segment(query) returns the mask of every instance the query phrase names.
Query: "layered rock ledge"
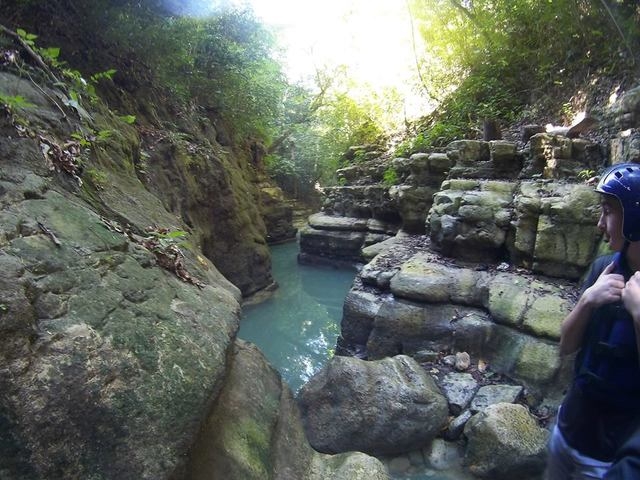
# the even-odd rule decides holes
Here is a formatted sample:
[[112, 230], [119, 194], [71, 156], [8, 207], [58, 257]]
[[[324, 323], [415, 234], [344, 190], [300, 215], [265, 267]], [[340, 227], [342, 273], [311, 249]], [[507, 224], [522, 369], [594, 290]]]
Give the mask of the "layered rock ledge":
[[[356, 437], [362, 451], [391, 454], [386, 460], [391, 471], [407, 473], [417, 469], [464, 468], [465, 473], [484, 478], [542, 478], [549, 427], [571, 377], [572, 359], [559, 356], [560, 323], [576, 302], [579, 281], [596, 255], [604, 250], [596, 225], [600, 198], [585, 180], [609, 164], [625, 161], [639, 162], [640, 89], [633, 89], [607, 112], [606, 127], [615, 133], [603, 143], [545, 133], [530, 127], [523, 142], [459, 140], [438, 151], [415, 153], [409, 158], [379, 158], [338, 171], [342, 186], [327, 189], [322, 211], [309, 218], [309, 226], [301, 231], [301, 258], [307, 261], [335, 259], [360, 263], [362, 267], [346, 299], [336, 353], [351, 359], [334, 359], [302, 390], [301, 399], [308, 436], [325, 450], [341, 451], [341, 436]], [[434, 390], [446, 398], [449, 417], [437, 436], [386, 451], [385, 440], [396, 436], [395, 422], [388, 422], [386, 433], [373, 417], [374, 432], [332, 425], [333, 441], [326, 440], [327, 430], [319, 428], [331, 418], [355, 417], [377, 411], [368, 407], [375, 400], [410, 412], [412, 394], [384, 399], [384, 389], [373, 388], [378, 380], [373, 364], [388, 361], [416, 362], [435, 382]], [[374, 221], [392, 226], [378, 242], [368, 241]], [[432, 390], [406, 375], [395, 389]], [[400, 181], [394, 186], [383, 185], [384, 172], [393, 169]], [[331, 379], [339, 365], [342, 375], [355, 385]], [[410, 426], [404, 438], [411, 438]]]

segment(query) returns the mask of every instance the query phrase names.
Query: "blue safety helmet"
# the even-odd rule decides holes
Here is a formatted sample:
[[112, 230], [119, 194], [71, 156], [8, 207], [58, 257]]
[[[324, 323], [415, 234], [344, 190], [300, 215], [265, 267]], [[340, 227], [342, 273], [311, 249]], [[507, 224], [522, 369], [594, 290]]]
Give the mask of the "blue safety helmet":
[[601, 175], [596, 191], [600, 193], [611, 195], [617, 198], [621, 204], [623, 216], [623, 234], [624, 238], [631, 242], [640, 240], [640, 164], [632, 163], [624, 163], [611, 166]]

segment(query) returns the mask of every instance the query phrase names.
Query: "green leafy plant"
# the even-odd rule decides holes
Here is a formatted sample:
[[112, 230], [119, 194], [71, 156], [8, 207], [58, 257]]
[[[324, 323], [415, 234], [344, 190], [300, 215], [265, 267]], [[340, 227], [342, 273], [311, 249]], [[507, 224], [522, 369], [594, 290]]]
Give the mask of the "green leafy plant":
[[120, 119], [126, 123], [131, 125], [131, 124], [135, 123], [136, 119], [136, 116], [132, 115], [122, 115], [124, 116], [119, 116]]
[[392, 167], [388, 167], [384, 172], [383, 177], [383, 184], [388, 187], [396, 185], [400, 183], [400, 179], [396, 170]]
[[0, 103], [11, 110], [18, 108], [28, 108], [36, 106], [29, 102], [23, 97], [19, 95], [15, 96], [11, 96], [2, 94], [0, 94]]
[[113, 130], [101, 130], [97, 132], [96, 133], [96, 142], [103, 142], [110, 138], [113, 134]]
[[78, 142], [81, 147], [85, 148], [89, 148], [92, 144], [91, 140], [86, 137], [83, 133], [79, 132], [74, 132], [71, 134], [71, 138], [72, 138]]
[[184, 254], [179, 247], [186, 243], [182, 240], [188, 233], [181, 230], [173, 230], [166, 228], [162, 228], [155, 226], [151, 226], [146, 229], [147, 237], [141, 240], [141, 244], [155, 255], [157, 263], [162, 267], [172, 272], [183, 281], [194, 284], [200, 288], [204, 288], [204, 284], [189, 274], [184, 263]]
[[584, 169], [586, 170], [581, 170], [578, 174], [578, 178], [586, 181], [591, 179], [596, 175], [596, 171], [591, 169]]
[[180, 247], [183, 243], [183, 239], [187, 234], [187, 232], [180, 230], [172, 230], [165, 228], [154, 227], [147, 228], [148, 237], [145, 246], [151, 250], [163, 252], [172, 247]]
[[[553, 96], [567, 98], [575, 93], [575, 81], [581, 77], [587, 79], [604, 68], [623, 74], [637, 66], [637, 48], [640, 43], [637, 2], [622, 0], [611, 2], [562, 0], [542, 1], [475, 0], [471, 2], [458, 0], [410, 0], [407, 4], [423, 48], [415, 50], [422, 92], [438, 104], [439, 120], [471, 134], [484, 117], [509, 124], [518, 117], [521, 109], [529, 103]], [[558, 108], [558, 113], [566, 117], [573, 111], [572, 105], [566, 104]], [[605, 38], [622, 38], [624, 42], [604, 41]]]
[[32, 47], [35, 46], [35, 39], [39, 37], [38, 36], [34, 34], [26, 32], [24, 29], [18, 28], [17, 27], [16, 32], [22, 41], [26, 44]]
[[114, 69], [110, 69], [103, 72], [101, 72], [94, 74], [90, 76], [90, 80], [95, 84], [96, 84], [101, 80], [105, 79], [110, 80], [112, 80], [114, 75], [117, 71]]
[[90, 147], [97, 143], [105, 142], [107, 139], [111, 138], [114, 132], [108, 129], [105, 129], [97, 131], [93, 130], [88, 134], [77, 131], [72, 133], [71, 137], [79, 143], [81, 147], [86, 148]]
[[90, 76], [88, 81], [84, 78], [81, 72], [75, 69], [69, 67], [63, 62], [59, 60], [60, 52], [60, 47], [41, 47], [36, 44], [37, 35], [25, 31], [24, 29], [18, 28], [16, 32], [21, 41], [37, 54], [44, 61], [61, 72], [67, 82], [57, 82], [56, 85], [67, 89], [68, 98], [64, 99], [63, 103], [67, 106], [74, 109], [81, 115], [81, 105], [83, 96], [87, 97], [92, 103], [98, 100], [96, 89], [97, 84], [103, 80], [112, 80], [114, 74], [116, 73], [116, 69], [109, 69], [105, 71], [96, 73]]
[[95, 186], [96, 189], [101, 190], [105, 188], [108, 183], [108, 179], [107, 175], [103, 172], [95, 168], [87, 168], [84, 173], [83, 178], [87, 179], [91, 184]]

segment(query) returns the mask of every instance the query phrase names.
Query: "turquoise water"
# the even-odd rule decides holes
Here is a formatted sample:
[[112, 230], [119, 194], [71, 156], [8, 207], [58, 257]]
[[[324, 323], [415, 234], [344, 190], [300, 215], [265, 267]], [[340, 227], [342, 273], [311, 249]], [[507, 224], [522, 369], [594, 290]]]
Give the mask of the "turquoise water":
[[323, 366], [333, 353], [339, 333], [344, 300], [356, 275], [356, 270], [327, 267], [299, 265], [297, 261], [298, 247], [296, 241], [271, 247], [273, 271], [273, 276], [279, 287], [271, 298], [259, 304], [244, 307], [238, 336], [257, 345], [295, 393]]
[[[239, 334], [240, 338], [256, 344], [295, 393], [313, 374], [323, 367], [332, 354], [340, 329], [344, 299], [351, 286], [356, 274], [355, 270], [301, 265], [297, 263], [298, 243], [293, 242], [271, 247], [273, 276], [280, 286], [271, 298], [259, 304], [244, 307]], [[412, 474], [398, 474], [390, 476], [395, 480], [461, 480], [470, 478], [456, 472], [436, 472], [432, 470], [417, 468], [423, 472]]]

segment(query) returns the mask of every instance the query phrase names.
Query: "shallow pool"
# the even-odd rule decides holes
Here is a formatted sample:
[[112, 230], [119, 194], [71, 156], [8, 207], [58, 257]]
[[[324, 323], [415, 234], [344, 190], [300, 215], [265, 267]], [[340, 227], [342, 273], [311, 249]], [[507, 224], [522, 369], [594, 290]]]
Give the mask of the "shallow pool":
[[297, 261], [298, 247], [296, 241], [271, 247], [273, 271], [273, 276], [279, 287], [271, 298], [259, 304], [244, 307], [239, 334], [240, 338], [256, 344], [295, 393], [323, 366], [333, 353], [340, 330], [343, 303], [356, 274], [355, 269], [340, 269], [328, 267], [300, 265]]

